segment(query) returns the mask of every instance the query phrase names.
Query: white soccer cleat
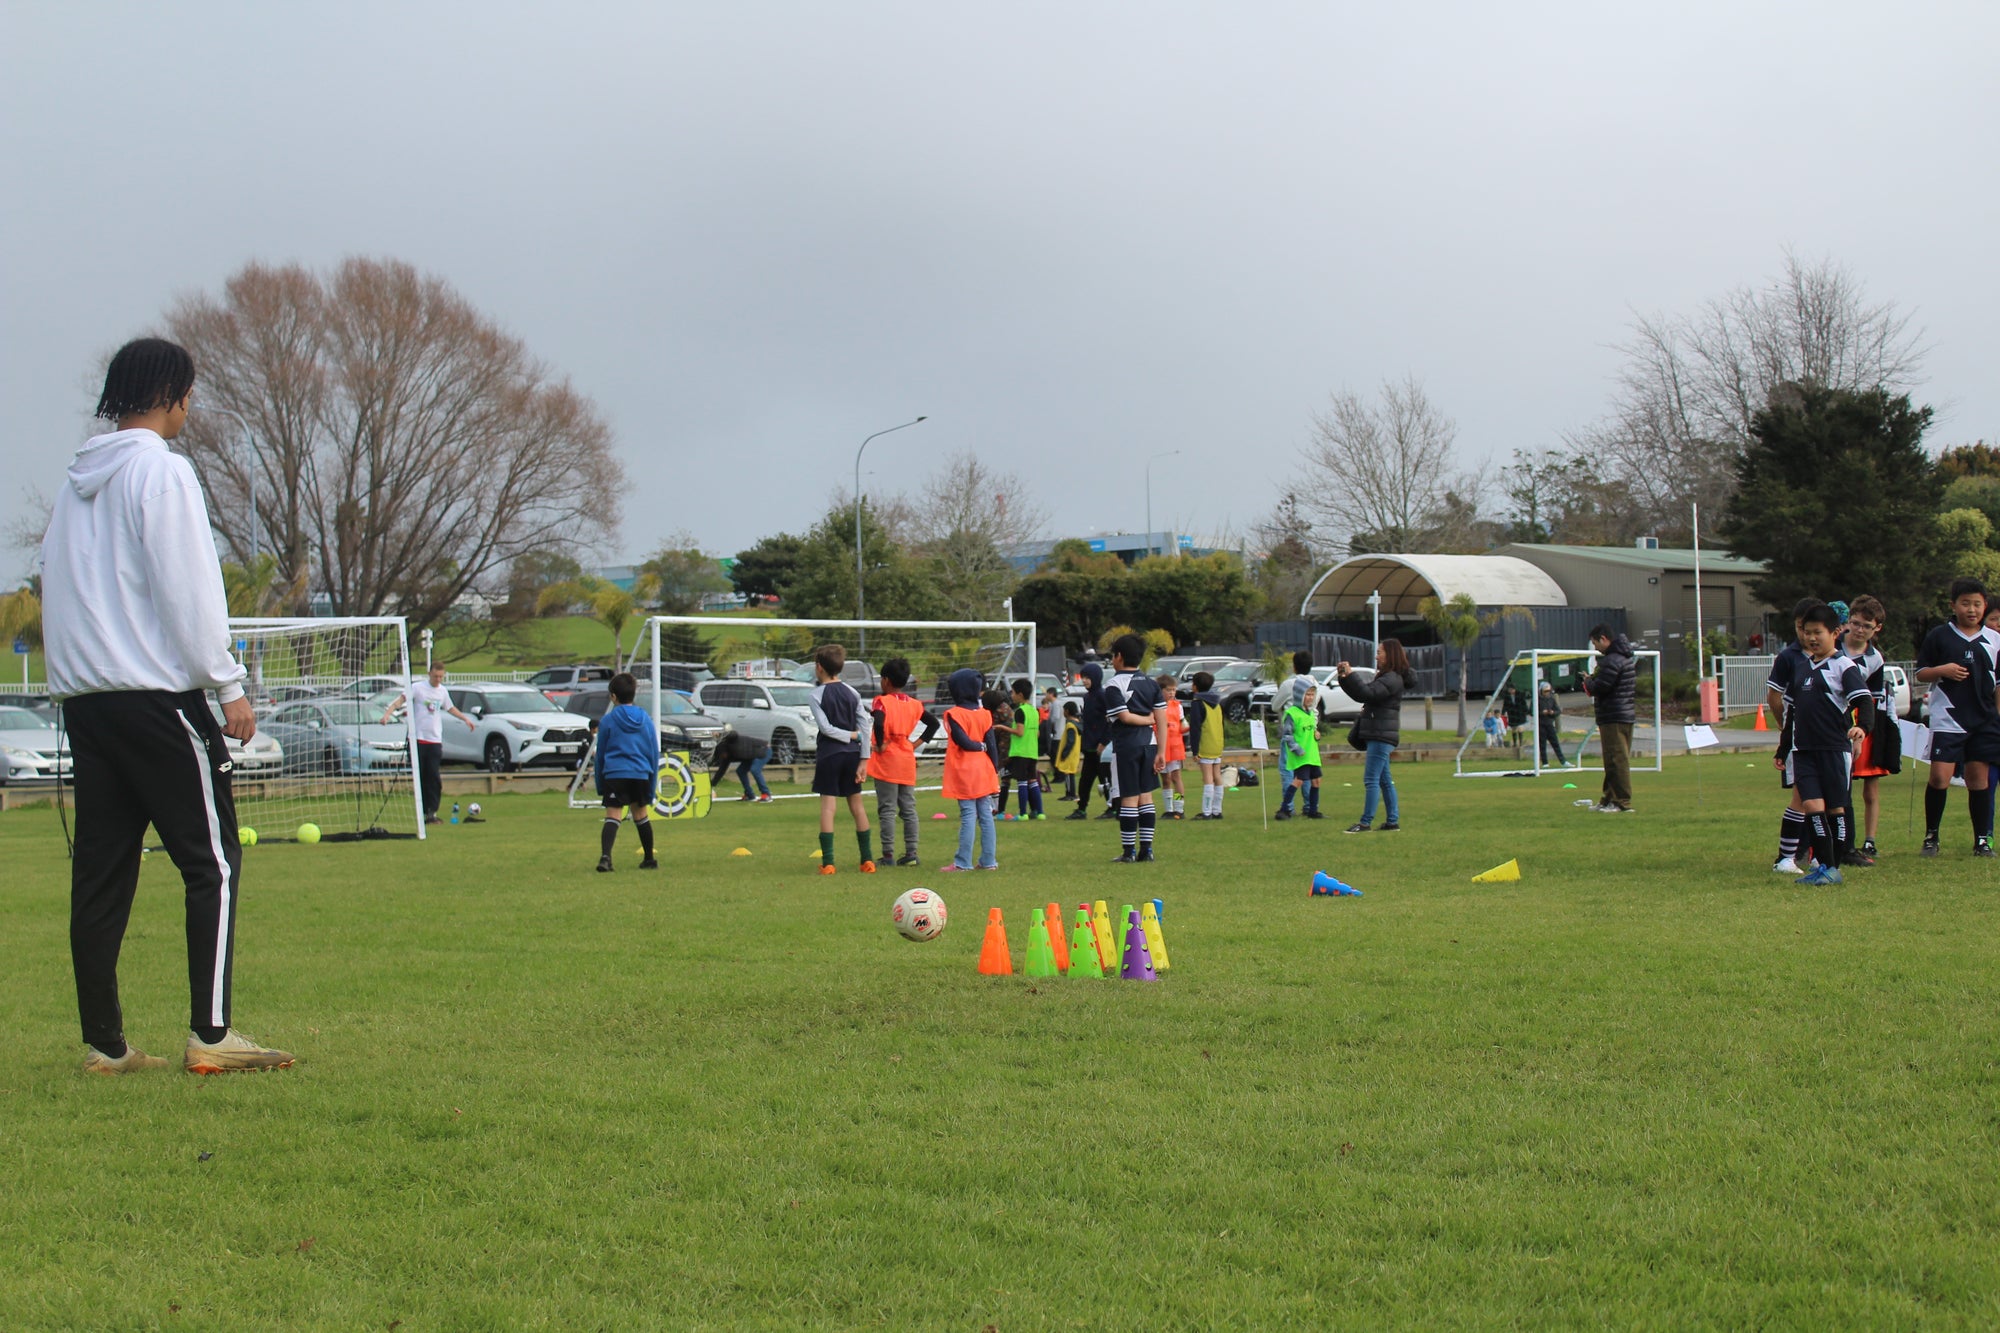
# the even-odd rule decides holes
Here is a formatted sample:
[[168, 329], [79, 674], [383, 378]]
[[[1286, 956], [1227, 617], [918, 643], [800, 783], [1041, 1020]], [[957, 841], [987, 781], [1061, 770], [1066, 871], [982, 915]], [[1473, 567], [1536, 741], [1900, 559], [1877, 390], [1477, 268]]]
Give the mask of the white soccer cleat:
[[1800, 874], [1800, 870], [1793, 857], [1781, 857], [1772, 864], [1771, 869], [1773, 873], [1782, 874]]

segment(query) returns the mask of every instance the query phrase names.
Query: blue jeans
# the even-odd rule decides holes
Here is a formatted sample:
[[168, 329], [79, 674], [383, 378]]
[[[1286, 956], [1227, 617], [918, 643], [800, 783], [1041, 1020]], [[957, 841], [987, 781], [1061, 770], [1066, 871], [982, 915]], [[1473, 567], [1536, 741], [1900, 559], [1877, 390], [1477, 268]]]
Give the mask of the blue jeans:
[[1396, 747], [1386, 742], [1371, 741], [1367, 743], [1364, 771], [1364, 807], [1360, 822], [1366, 826], [1372, 824], [1379, 798], [1383, 804], [1387, 824], [1399, 824], [1397, 795], [1391, 774], [1390, 755]]
[[960, 826], [958, 847], [954, 862], [959, 870], [973, 870], [974, 835], [976, 826], [982, 855], [979, 863], [981, 867], [997, 866], [997, 836], [995, 826], [992, 795], [973, 799], [959, 799]]
[[[737, 771], [745, 798], [753, 796], [752, 784], [754, 779], [756, 789], [764, 795], [769, 795], [770, 791], [763, 777], [763, 772], [768, 755], [749, 760], [736, 760]], [[726, 763], [723, 774], [726, 775]]]

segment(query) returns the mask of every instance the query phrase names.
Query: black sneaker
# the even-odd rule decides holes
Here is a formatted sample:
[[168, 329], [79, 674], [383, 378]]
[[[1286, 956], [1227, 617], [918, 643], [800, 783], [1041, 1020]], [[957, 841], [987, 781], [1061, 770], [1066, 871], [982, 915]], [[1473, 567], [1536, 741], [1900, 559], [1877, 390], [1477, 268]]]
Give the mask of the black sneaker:
[[597, 873], [608, 873], [613, 871], [614, 867], [611, 856], [606, 856], [601, 856], [596, 868]]
[[1875, 857], [1879, 855], [1878, 849], [1873, 838], [1865, 840], [1862, 846], [1862, 851], [1871, 857]]
[[1068, 821], [1080, 821], [1088, 819], [1089, 815], [1085, 809], [1080, 808], [1063, 817]]
[[1291, 819], [1293, 815], [1292, 811], [1282, 808], [1273, 815], [1274, 821], [1282, 821]]
[[1363, 834], [1371, 831], [1371, 826], [1366, 823], [1361, 823], [1357, 822], [1342, 831], [1348, 834]]
[[914, 854], [907, 854], [895, 860], [894, 865], [904, 867], [917, 867], [921, 865], [919, 857]]
[[1116, 864], [1127, 864], [1136, 863], [1137, 857], [1133, 851], [1128, 850], [1123, 852], [1117, 857], [1113, 858], [1111, 863]]
[[1379, 831], [1388, 832], [1400, 831], [1400, 824], [1392, 821], [1384, 824]]
[[1105, 810], [1095, 818], [1101, 821], [1104, 820], [1114, 820], [1118, 818], [1118, 811], [1116, 807], [1112, 807]]
[[1143, 846], [1132, 860], [1139, 863], [1150, 863], [1156, 860], [1151, 846]]
[[1872, 867], [1876, 865], [1876, 858], [1871, 853], [1864, 849], [1849, 849], [1844, 853], [1842, 860], [1844, 865], [1863, 867]]
[[1326, 817], [1323, 813], [1315, 809], [1309, 809], [1303, 812], [1303, 818], [1318, 820]]
[[1990, 839], [1986, 837], [1980, 837], [1975, 840], [1973, 855], [1977, 858], [1989, 859], [1994, 858], [1996, 854]]
[[1934, 858], [1938, 856], [1940, 847], [1938, 834], [1932, 833], [1926, 836], [1920, 850], [1920, 855], [1925, 858]]
[[638, 868], [644, 870], [655, 870], [659, 868], [659, 863], [655, 857], [649, 855], [642, 860]]

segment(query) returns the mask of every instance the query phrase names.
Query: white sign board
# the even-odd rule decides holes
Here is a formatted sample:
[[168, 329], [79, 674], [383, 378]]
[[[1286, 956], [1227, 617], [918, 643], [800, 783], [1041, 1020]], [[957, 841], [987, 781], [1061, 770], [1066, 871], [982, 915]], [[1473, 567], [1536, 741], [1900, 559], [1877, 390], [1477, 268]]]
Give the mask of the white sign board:
[[1251, 748], [1258, 750], [1269, 750], [1269, 745], [1264, 721], [1260, 719], [1251, 719], [1249, 723], [1250, 739]]
[[1929, 762], [1932, 751], [1932, 734], [1929, 728], [1904, 719], [1897, 719], [1897, 725], [1900, 733], [1904, 758], [1916, 762]]
[[1704, 724], [1691, 724], [1684, 727], [1687, 748], [1691, 751], [1718, 745], [1719, 741], [1711, 727]]

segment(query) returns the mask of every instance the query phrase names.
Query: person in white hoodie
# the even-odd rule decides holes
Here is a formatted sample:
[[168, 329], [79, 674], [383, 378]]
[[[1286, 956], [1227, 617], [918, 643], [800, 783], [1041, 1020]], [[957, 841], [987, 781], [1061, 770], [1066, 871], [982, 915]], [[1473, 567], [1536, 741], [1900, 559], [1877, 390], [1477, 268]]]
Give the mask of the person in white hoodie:
[[[115, 971], [137, 886], [146, 827], [152, 824], [184, 880], [191, 1005], [184, 1069], [198, 1073], [284, 1068], [295, 1062], [292, 1054], [259, 1045], [230, 1028], [234, 934], [241, 856], [225, 735], [248, 742], [257, 726], [243, 687], [245, 669], [230, 656], [226, 599], [205, 500], [190, 462], [166, 448], [186, 423], [194, 379], [193, 358], [177, 344], [147, 337], [122, 346], [109, 365], [96, 415], [116, 422], [117, 431], [91, 438], [78, 453], [55, 503], [42, 549], [45, 658], [52, 696], [61, 701], [72, 747], [77, 818], [72, 864], [71, 947], [88, 1073], [121, 1074], [168, 1065], [126, 1042]], [[213, 690], [224, 717], [219, 727], [206, 702]]]

